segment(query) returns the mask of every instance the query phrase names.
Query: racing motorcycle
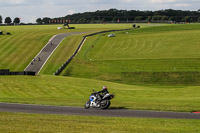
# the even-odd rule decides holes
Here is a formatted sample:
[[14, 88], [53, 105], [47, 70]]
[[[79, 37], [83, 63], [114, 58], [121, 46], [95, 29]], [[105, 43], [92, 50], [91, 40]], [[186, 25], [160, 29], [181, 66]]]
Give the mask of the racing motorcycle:
[[114, 98], [116, 96], [113, 94], [108, 93], [101, 98], [100, 95], [101, 94], [99, 94], [93, 90], [93, 92], [90, 96], [88, 101], [86, 102], [84, 107], [86, 108], [84, 109], [89, 109], [91, 107], [96, 108], [107, 109], [110, 105], [111, 104], [110, 100]]

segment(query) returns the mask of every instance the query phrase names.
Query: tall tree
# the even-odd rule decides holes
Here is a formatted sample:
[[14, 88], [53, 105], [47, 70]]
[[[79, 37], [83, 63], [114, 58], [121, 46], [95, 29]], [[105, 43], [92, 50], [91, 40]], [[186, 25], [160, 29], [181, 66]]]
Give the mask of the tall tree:
[[162, 16], [161, 19], [161, 21], [166, 21], [170, 19], [166, 16]]
[[39, 18], [36, 20], [37, 24], [42, 24], [42, 20], [43, 19]]
[[44, 24], [48, 24], [49, 23], [49, 19], [50, 21], [51, 19], [47, 17], [44, 17], [42, 20], [43, 23], [44, 21]]
[[11, 24], [12, 21], [10, 17], [6, 17], [5, 20], [5, 24]]
[[185, 16], [187, 17], [183, 18], [183, 21], [187, 22], [191, 22], [191, 17], [189, 16]]
[[17, 16], [14, 20], [14, 24], [19, 24], [20, 22], [20, 20]]
[[[112, 9], [108, 10], [104, 10], [100, 11], [98, 10], [94, 12], [76, 13], [77, 14], [68, 15], [64, 17], [62, 17], [62, 19], [68, 20], [70, 19], [72, 23], [98, 23], [103, 21], [106, 22], [116, 22], [119, 18], [120, 22], [130, 22], [136, 20], [138, 21], [143, 20], [147, 22], [154, 21], [154, 22], [158, 21], [163, 22], [169, 21], [180, 22], [187, 21], [185, 20], [192, 22], [198, 22], [198, 18], [200, 15], [200, 10], [196, 11], [180, 10], [176, 10], [170, 9], [154, 11], [149, 11], [129, 10], [123, 10]], [[56, 20], [60, 20], [61, 18], [53, 18]], [[44, 23], [48, 23], [48, 21], [43, 21]], [[44, 20], [48, 20], [46, 17]]]
[[149, 18], [145, 19], [149, 22], [151, 22], [152, 17], [150, 16], [147, 17]]
[[2, 16], [0, 14], [0, 25], [2, 22]]

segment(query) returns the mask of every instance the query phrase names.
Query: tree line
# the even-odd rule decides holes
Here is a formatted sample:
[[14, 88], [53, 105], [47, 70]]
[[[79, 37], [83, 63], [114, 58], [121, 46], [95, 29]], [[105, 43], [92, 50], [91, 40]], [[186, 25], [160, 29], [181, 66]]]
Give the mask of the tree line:
[[74, 13], [76, 14], [68, 15], [63, 17], [53, 18], [45, 17], [42, 19], [43, 18], [39, 18], [35, 21], [39, 24], [59, 23], [63, 23], [67, 22], [74, 23], [103, 23], [110, 22], [114, 23], [119, 22], [117, 23], [124, 22], [171, 22], [175, 23], [182, 22], [192, 22], [197, 23], [195, 22], [200, 22], [200, 9], [197, 11], [192, 11], [186, 10], [188, 11], [170, 9], [154, 11], [149, 11], [129, 10], [124, 10], [110, 9], [108, 10], [98, 10], [94, 12]]
[[[20, 24], [20, 18], [17, 17], [13, 19], [15, 20], [11, 21], [13, 20], [9, 17], [6, 17], [4, 21], [5, 24], [7, 25], [16, 24]], [[3, 22], [3, 19], [1, 15], [0, 16], [0, 24], [4, 23]]]

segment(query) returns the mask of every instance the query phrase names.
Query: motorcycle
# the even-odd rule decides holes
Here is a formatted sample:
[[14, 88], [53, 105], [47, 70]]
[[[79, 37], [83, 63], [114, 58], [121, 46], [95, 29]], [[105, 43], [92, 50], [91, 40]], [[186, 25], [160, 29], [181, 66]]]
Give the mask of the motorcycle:
[[90, 107], [97, 108], [105, 109], [109, 108], [110, 104], [111, 104], [110, 100], [114, 98], [116, 96], [113, 94], [108, 93], [101, 98], [100, 95], [101, 94], [99, 94], [93, 90], [93, 92], [90, 96], [88, 101], [86, 102], [84, 107], [86, 108], [84, 109], [89, 109]]

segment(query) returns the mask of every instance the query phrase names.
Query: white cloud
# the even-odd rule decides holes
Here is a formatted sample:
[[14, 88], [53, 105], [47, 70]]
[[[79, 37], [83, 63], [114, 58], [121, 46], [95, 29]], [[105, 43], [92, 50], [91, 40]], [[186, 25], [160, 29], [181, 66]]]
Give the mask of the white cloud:
[[67, 15], [71, 15], [75, 13], [75, 10], [71, 9], [69, 11], [68, 9]]
[[128, 3], [135, 2], [135, 0], [134, 0], [120, 0]]
[[176, 2], [176, 0], [151, 0], [152, 3], [169, 3]]
[[25, 0], [7, 0], [9, 3], [14, 4], [20, 4], [25, 2]]
[[99, 0], [88, 0], [88, 2], [90, 2], [95, 3], [101, 1]]
[[30, 18], [29, 22], [31, 23], [35, 23], [37, 18], [37, 16], [34, 16]]
[[190, 5], [191, 4], [181, 3], [179, 4], [175, 4], [174, 7], [189, 7]]

